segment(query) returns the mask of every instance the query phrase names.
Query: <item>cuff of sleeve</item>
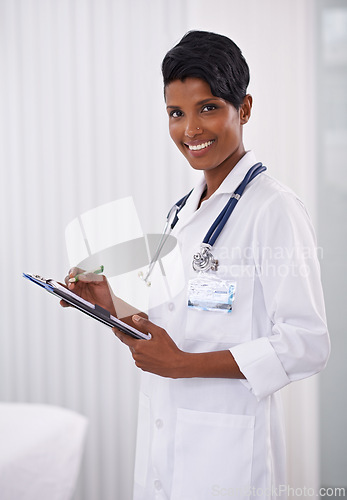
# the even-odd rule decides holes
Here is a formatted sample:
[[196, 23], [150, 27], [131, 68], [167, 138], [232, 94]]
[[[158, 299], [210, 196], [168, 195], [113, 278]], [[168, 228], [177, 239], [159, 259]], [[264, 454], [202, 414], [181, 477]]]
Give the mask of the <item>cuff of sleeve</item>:
[[233, 347], [230, 351], [244, 376], [245, 376], [249, 384], [251, 390], [258, 400], [259, 400], [275, 392], [291, 382], [268, 338], [264, 337], [248, 342], [243, 343]]

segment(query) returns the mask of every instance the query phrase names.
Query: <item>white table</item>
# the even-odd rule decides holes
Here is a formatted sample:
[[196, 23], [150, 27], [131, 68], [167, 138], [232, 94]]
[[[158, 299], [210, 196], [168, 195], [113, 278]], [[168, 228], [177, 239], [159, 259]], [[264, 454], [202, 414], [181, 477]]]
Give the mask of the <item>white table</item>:
[[0, 500], [70, 500], [73, 494], [83, 453], [83, 448], [87, 424], [87, 418], [72, 411], [53, 406], [33, 404], [0, 403]]

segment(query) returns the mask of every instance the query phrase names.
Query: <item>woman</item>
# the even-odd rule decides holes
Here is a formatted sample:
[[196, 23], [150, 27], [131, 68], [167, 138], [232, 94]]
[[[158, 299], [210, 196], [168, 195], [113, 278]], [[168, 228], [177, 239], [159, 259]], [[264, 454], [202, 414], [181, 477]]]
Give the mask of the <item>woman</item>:
[[[227, 495], [238, 498], [279, 496], [278, 488], [285, 485], [285, 457], [279, 389], [293, 381], [313, 375], [324, 368], [329, 354], [329, 343], [318, 262], [315, 253], [315, 235], [304, 206], [294, 193], [257, 167], [254, 154], [245, 150], [242, 131], [251, 116], [252, 98], [247, 92], [250, 72], [239, 48], [227, 37], [211, 33], [194, 31], [188, 33], [165, 57], [162, 66], [166, 104], [171, 138], [193, 168], [202, 172], [201, 180], [185, 200], [173, 232], [178, 242], [182, 258], [176, 265], [183, 270], [185, 286], [178, 294], [149, 312], [149, 320], [144, 314], [129, 316], [126, 320], [137, 328], [152, 333], [151, 341], [137, 340], [115, 330], [116, 335], [129, 347], [136, 364], [143, 372], [140, 397], [134, 499], [200, 500]], [[127, 305], [109, 293], [106, 279], [95, 282], [84, 276], [78, 283], [69, 286], [79, 293], [118, 314], [126, 317]], [[230, 210], [217, 229], [212, 225], [229, 201]], [[248, 172], [252, 178], [243, 182], [244, 192], [236, 191]], [[79, 270], [72, 269], [68, 278], [73, 277]], [[210, 262], [211, 269], [204, 268]]]

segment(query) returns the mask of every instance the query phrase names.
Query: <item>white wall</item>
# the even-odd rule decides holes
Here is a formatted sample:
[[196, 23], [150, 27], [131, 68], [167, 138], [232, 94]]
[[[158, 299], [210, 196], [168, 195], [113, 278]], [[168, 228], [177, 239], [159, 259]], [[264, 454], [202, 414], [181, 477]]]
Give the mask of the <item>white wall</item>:
[[[315, 216], [314, 110], [313, 39], [314, 0], [214, 0], [213, 5], [205, 0], [75, 0], [0, 0], [0, 79], [1, 257], [3, 284], [1, 289], [0, 396], [2, 400], [52, 403], [72, 408], [88, 416], [90, 424], [86, 453], [76, 499], [128, 500], [131, 494], [138, 377], [126, 349], [103, 327], [70, 311], [62, 311], [55, 301], [24, 281], [20, 274], [24, 271], [62, 278], [68, 267], [64, 244], [64, 229], [69, 221], [86, 210], [120, 197], [133, 196], [145, 232], [160, 232], [168, 207], [189, 189], [196, 178], [169, 140], [162, 93], [160, 63], [166, 51], [189, 29], [206, 29], [227, 34], [240, 45], [250, 65], [252, 81], [250, 90], [254, 97], [253, 117], [246, 130], [246, 148], [253, 148], [272, 173], [298, 191]], [[288, 432], [292, 437], [300, 415], [306, 416], [299, 432], [304, 458], [298, 469], [296, 456], [292, 456], [290, 475], [293, 484], [317, 485], [317, 460], [316, 381], [293, 385], [299, 395], [288, 394], [292, 410], [299, 398], [302, 410], [291, 411]]]
[[[321, 455], [321, 481], [324, 486], [339, 487], [343, 486], [347, 490], [347, 434], [345, 430], [347, 399], [347, 390], [340, 390], [339, 380], [347, 380], [347, 367], [346, 363], [347, 341], [344, 315], [340, 313], [345, 309], [346, 292], [345, 287], [347, 271], [346, 255], [347, 241], [347, 226], [345, 220], [347, 209], [347, 177], [346, 173], [347, 157], [347, 2], [343, 0], [320, 0], [317, 19], [318, 33], [318, 70], [317, 74], [318, 90], [318, 179], [318, 196], [323, 202], [318, 204], [319, 235], [324, 251], [324, 258], [322, 268], [322, 275], [326, 298], [326, 305], [332, 342], [332, 351], [329, 363], [320, 380], [321, 401], [320, 406], [322, 457]], [[326, 204], [323, 200], [330, 200]]]

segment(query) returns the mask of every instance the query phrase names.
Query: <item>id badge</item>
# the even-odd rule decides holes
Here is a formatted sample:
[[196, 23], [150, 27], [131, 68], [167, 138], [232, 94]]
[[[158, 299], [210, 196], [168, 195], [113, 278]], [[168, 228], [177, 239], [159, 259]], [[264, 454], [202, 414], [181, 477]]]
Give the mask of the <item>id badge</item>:
[[223, 280], [202, 273], [197, 277], [189, 280], [187, 293], [188, 297], [188, 307], [200, 310], [226, 312], [228, 313], [232, 311], [232, 305], [234, 300], [236, 284], [235, 281]]

